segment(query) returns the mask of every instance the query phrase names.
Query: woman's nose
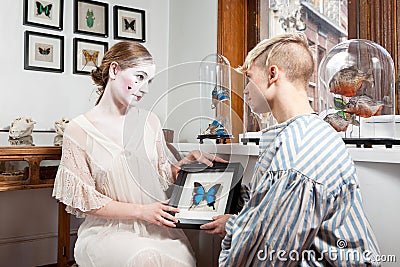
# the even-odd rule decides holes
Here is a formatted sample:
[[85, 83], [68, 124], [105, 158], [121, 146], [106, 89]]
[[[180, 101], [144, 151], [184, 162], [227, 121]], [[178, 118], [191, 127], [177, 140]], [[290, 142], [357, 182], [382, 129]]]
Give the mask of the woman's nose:
[[146, 82], [142, 84], [140, 88], [140, 91], [143, 93], [148, 93], [149, 91], [149, 86], [147, 82]]

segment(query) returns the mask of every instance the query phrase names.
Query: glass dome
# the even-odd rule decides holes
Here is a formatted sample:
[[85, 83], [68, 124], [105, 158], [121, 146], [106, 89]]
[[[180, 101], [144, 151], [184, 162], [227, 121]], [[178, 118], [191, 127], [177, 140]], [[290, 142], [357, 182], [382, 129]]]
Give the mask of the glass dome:
[[200, 110], [200, 114], [202, 114], [200, 121], [200, 132], [197, 138], [202, 144], [204, 139], [215, 139], [217, 143], [224, 142], [233, 138], [232, 134], [231, 83], [231, 70], [229, 61], [224, 56], [217, 54], [211, 54], [203, 59], [200, 64], [200, 95], [201, 99]]
[[396, 138], [395, 115], [395, 76], [393, 60], [387, 51], [379, 45], [369, 40], [353, 39], [341, 43], [333, 47], [321, 61], [318, 72], [319, 115], [346, 139], [392, 139]]

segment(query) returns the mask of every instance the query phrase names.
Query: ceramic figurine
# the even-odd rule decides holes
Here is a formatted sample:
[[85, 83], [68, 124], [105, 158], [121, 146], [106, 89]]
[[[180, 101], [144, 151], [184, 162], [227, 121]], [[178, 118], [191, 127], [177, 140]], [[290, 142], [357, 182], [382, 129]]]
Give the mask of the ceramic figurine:
[[31, 118], [23, 117], [18, 117], [11, 123], [9, 133], [9, 138], [12, 139], [17, 139], [31, 135], [34, 127], [35, 121], [34, 122]]
[[63, 118], [58, 121], [57, 120], [54, 124], [55, 130], [57, 134], [62, 136], [66, 127], [70, 121], [70, 119], [68, 118], [63, 117]]
[[56, 146], [62, 146], [63, 140], [63, 134], [65, 129], [69, 123], [71, 119], [67, 118], [64, 117], [58, 121], [57, 120], [54, 124], [55, 130], [57, 134], [54, 139], [53, 144]]

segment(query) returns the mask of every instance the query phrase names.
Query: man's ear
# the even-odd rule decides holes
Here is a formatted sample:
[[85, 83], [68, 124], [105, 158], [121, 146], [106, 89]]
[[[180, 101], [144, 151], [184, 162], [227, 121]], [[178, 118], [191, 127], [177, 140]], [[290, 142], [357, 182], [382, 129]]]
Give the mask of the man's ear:
[[115, 79], [116, 77], [117, 71], [118, 73], [118, 63], [116, 62], [112, 62], [109, 67], [109, 76], [111, 79]]
[[271, 65], [269, 68], [269, 82], [270, 84], [276, 82], [278, 78], [279, 74], [279, 70], [277, 66], [275, 65]]

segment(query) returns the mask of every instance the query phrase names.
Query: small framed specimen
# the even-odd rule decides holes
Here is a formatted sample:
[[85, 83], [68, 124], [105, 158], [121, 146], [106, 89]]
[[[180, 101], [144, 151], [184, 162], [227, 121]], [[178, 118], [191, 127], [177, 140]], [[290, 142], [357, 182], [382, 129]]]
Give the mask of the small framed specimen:
[[63, 10], [64, 0], [24, 0], [24, 7], [23, 24], [26, 25], [39, 27], [62, 31], [63, 27], [63, 16], [64, 8]]
[[74, 38], [73, 45], [73, 74], [90, 74], [91, 70], [96, 67], [99, 66], [104, 55], [108, 49], [108, 43], [104, 42], [89, 40], [78, 38]]
[[108, 37], [108, 15], [109, 5], [106, 3], [96, 1], [88, 0], [74, 0], [74, 33], [78, 33], [91, 35], [104, 37]]
[[64, 37], [56, 35], [42, 33], [29, 31], [25, 31], [24, 44], [24, 69], [29, 70], [41, 71], [50, 72], [64, 72]]
[[199, 229], [200, 225], [212, 221], [212, 217], [223, 214], [236, 212], [237, 201], [240, 195], [240, 189], [243, 172], [243, 168], [240, 163], [231, 163], [227, 164], [219, 163], [214, 163], [214, 167], [208, 167], [203, 164], [193, 164], [183, 165], [173, 189], [169, 205], [174, 207], [178, 207], [180, 212], [174, 215], [179, 221], [176, 227], [185, 228]]
[[120, 39], [131, 40], [141, 42], [145, 42], [146, 39], [145, 34], [145, 11], [143, 10], [135, 9], [126, 7], [118, 6], [114, 6], [113, 10], [114, 24], [114, 39]]

